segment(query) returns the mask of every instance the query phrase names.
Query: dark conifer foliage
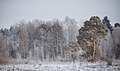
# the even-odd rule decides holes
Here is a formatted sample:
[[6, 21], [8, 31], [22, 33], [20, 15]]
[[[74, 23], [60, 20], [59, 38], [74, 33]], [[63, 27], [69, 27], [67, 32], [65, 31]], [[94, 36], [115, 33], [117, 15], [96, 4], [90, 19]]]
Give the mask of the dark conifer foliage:
[[114, 27], [120, 27], [120, 23], [116, 23], [115, 22]]
[[110, 25], [110, 21], [106, 15], [103, 20], [103, 23], [106, 24], [107, 27], [112, 33], [113, 29], [113, 28], [111, 24]]

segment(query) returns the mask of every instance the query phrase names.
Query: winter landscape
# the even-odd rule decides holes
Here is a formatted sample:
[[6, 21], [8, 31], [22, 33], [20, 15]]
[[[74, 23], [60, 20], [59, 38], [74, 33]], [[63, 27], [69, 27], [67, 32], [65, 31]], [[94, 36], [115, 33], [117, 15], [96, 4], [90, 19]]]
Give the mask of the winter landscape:
[[119, 42], [120, 37], [119, 31], [120, 33], [120, 24], [116, 22], [114, 27], [108, 22], [110, 22], [107, 16], [105, 16], [102, 20], [97, 16], [93, 16], [87, 21], [85, 21], [83, 27], [79, 28], [77, 22], [73, 19], [68, 18], [70, 17], [66, 17], [64, 21], [59, 21], [58, 19], [51, 21], [47, 21], [47, 22], [39, 20], [35, 20], [31, 22], [27, 22], [23, 20], [19, 22], [19, 24], [13, 26], [12, 25], [10, 29], [1, 29], [0, 32], [0, 44], [1, 48], [0, 53], [0, 62], [1, 64], [0, 69], [1, 71], [5, 70], [10, 71], [8, 70], [17, 71], [35, 71], [82, 71], [80, 70], [86, 71], [90, 70], [91, 71], [119, 71], [120, 69], [120, 63], [119, 59], [120, 55]]
[[[1, 9], [0, 17], [0, 23], [4, 23], [5, 24], [0, 24], [0, 71], [120, 71], [120, 20], [117, 20], [120, 16], [116, 15], [120, 11], [119, 9], [113, 9], [116, 11], [112, 11], [111, 8], [118, 6], [118, 3], [115, 3], [111, 0], [109, 5], [113, 4], [112, 6], [108, 7], [109, 3], [105, 1], [102, 0], [97, 2], [98, 1], [93, 0], [94, 2], [89, 1], [88, 5], [89, 6], [84, 7], [85, 8], [91, 7], [91, 8], [89, 12], [90, 13], [84, 12], [88, 10], [84, 10], [81, 6], [87, 2], [82, 0], [78, 1], [77, 0], [73, 1], [57, 1], [53, 0], [52, 2], [50, 1], [37, 1], [39, 0], [33, 1], [27, 1], [29, 0], [23, 1], [13, 1], [15, 0], [8, 1], [4, 0], [6, 1], [0, 1], [0, 11]], [[85, 18], [85, 19], [79, 22], [76, 18], [72, 18], [68, 16], [72, 16], [71, 15], [75, 17], [81, 16], [81, 18]], [[17, 21], [13, 24], [6, 24], [12, 21]], [[62, 16], [60, 15], [64, 16], [64, 20], [57, 16]], [[114, 12], [112, 15], [108, 11]], [[82, 10], [78, 10], [78, 5], [79, 7]], [[103, 9], [104, 8], [102, 7], [105, 7], [109, 10]], [[49, 15], [50, 20], [47, 20], [47, 19]], [[52, 18], [53, 16], [57, 17], [59, 18]], [[81, 12], [82, 13], [77, 14], [75, 14], [79, 12]], [[31, 20], [26, 20], [26, 18], [30, 19]], [[51, 9], [48, 11], [49, 7]], [[31, 10], [35, 10], [36, 11], [31, 11]], [[44, 18], [45, 18], [45, 20], [41, 19]], [[62, 8], [61, 6], [62, 3]], [[91, 5], [90, 7], [89, 4]], [[94, 10], [95, 12], [92, 11]], [[108, 12], [107, 14], [105, 13]], [[15, 17], [17, 18], [12, 18]], [[39, 17], [41, 18], [40, 20]]]

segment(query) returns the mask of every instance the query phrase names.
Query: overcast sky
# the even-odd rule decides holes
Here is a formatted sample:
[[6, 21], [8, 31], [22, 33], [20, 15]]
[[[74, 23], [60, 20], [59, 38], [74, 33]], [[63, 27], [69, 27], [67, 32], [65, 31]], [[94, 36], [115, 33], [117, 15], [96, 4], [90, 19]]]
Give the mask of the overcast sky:
[[76, 19], [79, 23], [81, 20], [85, 20], [90, 18], [90, 16], [96, 15], [101, 17], [102, 19], [104, 16], [108, 16], [111, 21], [112, 24], [116, 22], [119, 22], [120, 24], [120, 0], [0, 0], [0, 28], [4, 28], [7, 27], [7, 28], [12, 25], [17, 21], [17, 22], [23, 19], [30, 20], [38, 19], [47, 20], [52, 20], [53, 18], [57, 18], [61, 20], [63, 20], [66, 16]]

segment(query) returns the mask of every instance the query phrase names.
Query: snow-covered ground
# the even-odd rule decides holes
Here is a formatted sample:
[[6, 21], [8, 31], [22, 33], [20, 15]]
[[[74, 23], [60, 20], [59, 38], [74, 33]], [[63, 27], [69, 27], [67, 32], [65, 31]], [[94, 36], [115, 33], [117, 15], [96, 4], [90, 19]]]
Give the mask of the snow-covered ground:
[[0, 71], [120, 71], [120, 66], [118, 65], [106, 66], [106, 64], [104, 63], [74, 63], [76, 64], [72, 63], [63, 63], [65, 64], [61, 63], [51, 63], [47, 64], [49, 63], [45, 63], [43, 64], [35, 64], [37, 65], [33, 64], [19, 64], [13, 65], [15, 64], [11, 65], [13, 64], [9, 65], [0, 65]]

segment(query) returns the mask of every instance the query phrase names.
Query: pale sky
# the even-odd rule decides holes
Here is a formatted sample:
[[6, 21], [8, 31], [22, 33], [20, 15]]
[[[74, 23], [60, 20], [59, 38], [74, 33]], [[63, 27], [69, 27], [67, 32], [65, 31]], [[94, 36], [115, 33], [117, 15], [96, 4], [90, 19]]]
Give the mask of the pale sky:
[[82, 20], [85, 20], [90, 18], [91, 16], [96, 15], [101, 17], [102, 19], [104, 16], [108, 16], [111, 21], [112, 24], [116, 23], [114, 22], [119, 22], [120, 24], [120, 0], [0, 0], [0, 28], [8, 28], [16, 22], [18, 22], [23, 19], [33, 21], [31, 20], [38, 19], [47, 20], [51, 20], [55, 18], [57, 18], [61, 20], [65, 20], [63, 19], [67, 16], [71, 18], [73, 18], [79, 22]]

